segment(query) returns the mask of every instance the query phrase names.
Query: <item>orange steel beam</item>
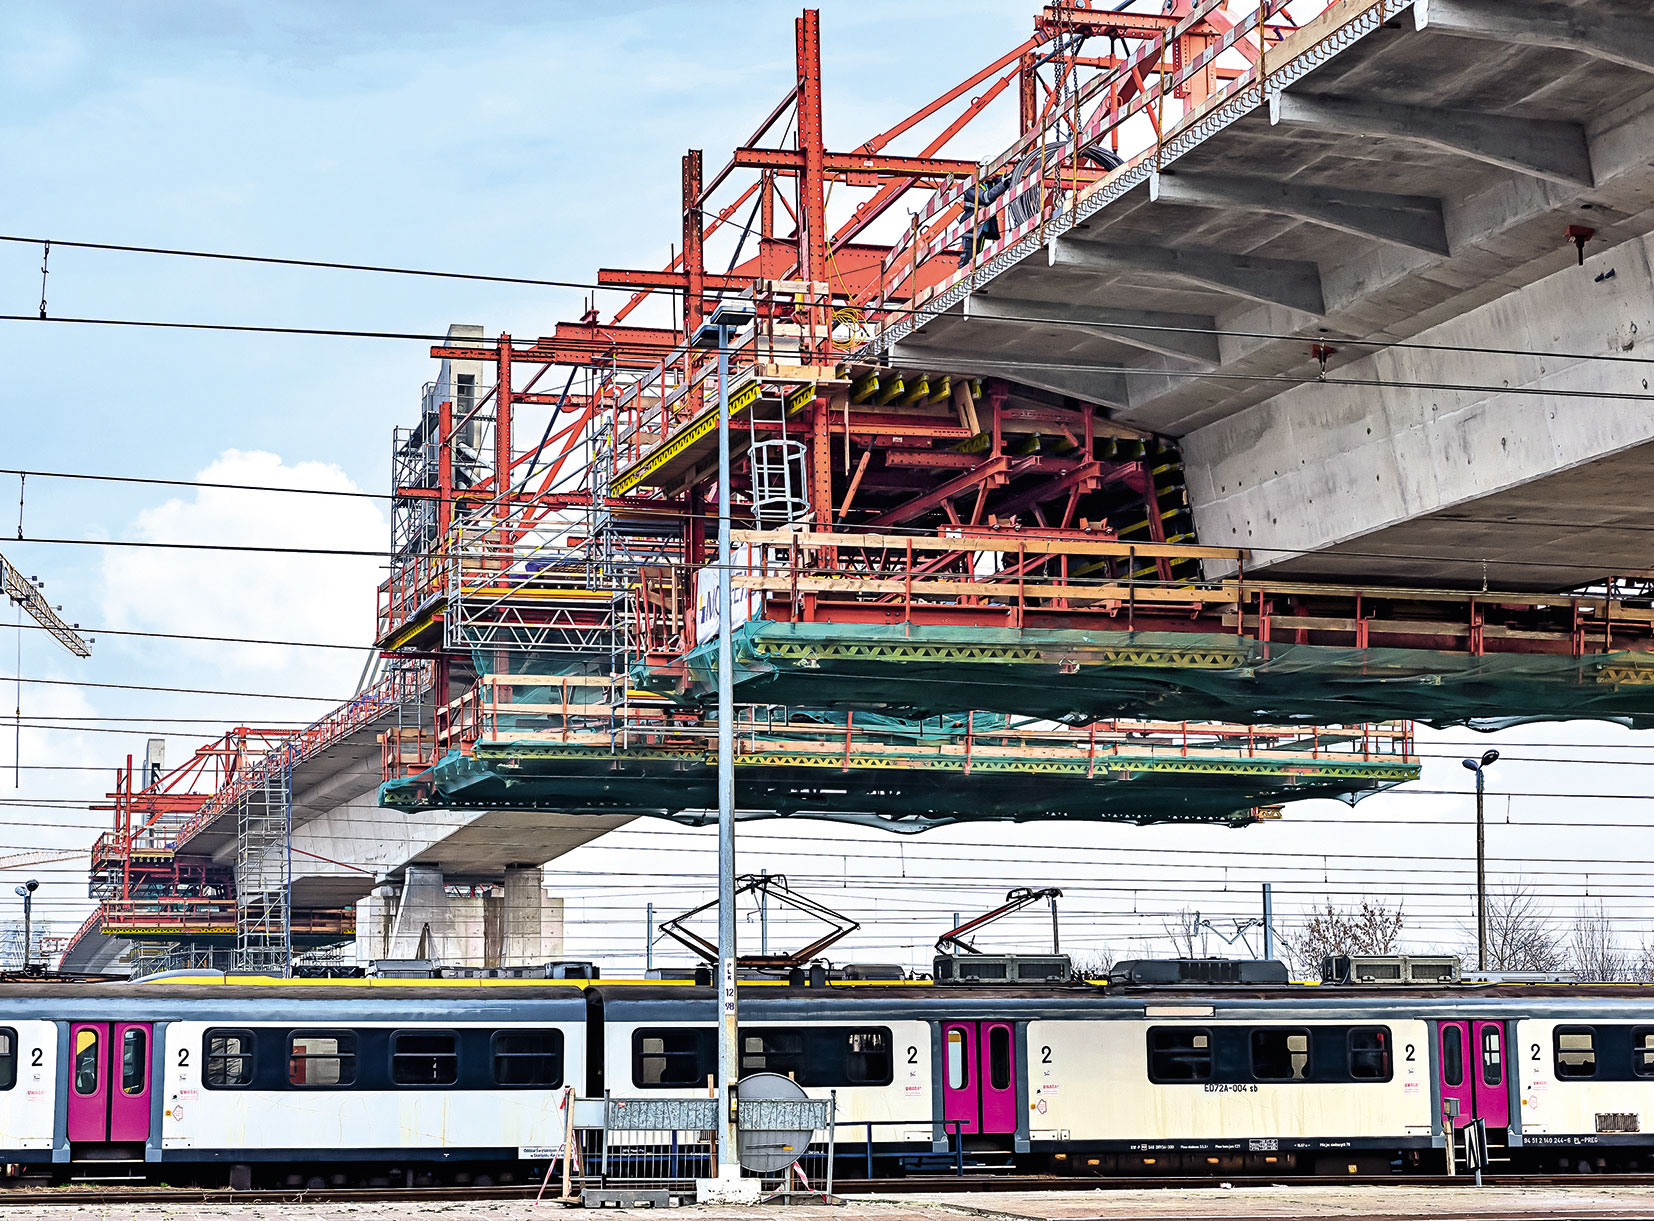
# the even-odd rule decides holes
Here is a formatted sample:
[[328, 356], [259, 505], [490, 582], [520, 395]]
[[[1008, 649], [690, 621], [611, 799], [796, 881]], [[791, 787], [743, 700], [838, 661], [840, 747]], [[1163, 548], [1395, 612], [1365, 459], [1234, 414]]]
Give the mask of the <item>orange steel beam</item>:
[[902, 156], [862, 152], [842, 153], [820, 152], [813, 158], [810, 150], [771, 149], [743, 147], [736, 150], [733, 158], [740, 167], [770, 169], [780, 174], [803, 175], [820, 174], [826, 178], [841, 179], [860, 185], [874, 185], [879, 177], [900, 175], [938, 178], [971, 176], [979, 166], [976, 161], [925, 156]]
[[1046, 40], [1037, 34], [965, 79], [951, 89], [912, 113], [892, 127], [863, 144], [858, 151], [877, 152], [891, 141], [961, 97], [969, 90], [1041, 45]]
[[692, 148], [684, 155], [682, 179], [683, 300], [682, 304], [683, 334], [686, 338], [696, 331], [704, 315], [705, 270], [703, 237], [704, 231], [700, 207], [702, 180], [702, 151]]

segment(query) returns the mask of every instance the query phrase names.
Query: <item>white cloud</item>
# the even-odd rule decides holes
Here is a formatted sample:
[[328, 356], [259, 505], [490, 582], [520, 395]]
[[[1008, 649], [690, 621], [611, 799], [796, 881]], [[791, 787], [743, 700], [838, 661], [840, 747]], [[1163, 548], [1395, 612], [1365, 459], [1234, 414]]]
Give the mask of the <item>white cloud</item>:
[[[139, 541], [366, 552], [370, 555], [328, 555], [152, 548], [111, 548], [104, 563], [103, 621], [112, 628], [304, 642], [362, 643], [365, 653], [267, 645], [229, 645], [179, 641], [166, 644], [176, 658], [180, 686], [259, 690], [344, 697], [350, 695], [374, 630], [375, 599], [388, 543], [388, 525], [378, 502], [371, 499], [201, 488], [140, 512], [123, 535]], [[228, 449], [195, 476], [202, 482], [334, 491], [360, 491], [339, 467], [314, 461], [287, 465], [277, 454]], [[310, 704], [306, 710], [315, 716], [322, 705]]]

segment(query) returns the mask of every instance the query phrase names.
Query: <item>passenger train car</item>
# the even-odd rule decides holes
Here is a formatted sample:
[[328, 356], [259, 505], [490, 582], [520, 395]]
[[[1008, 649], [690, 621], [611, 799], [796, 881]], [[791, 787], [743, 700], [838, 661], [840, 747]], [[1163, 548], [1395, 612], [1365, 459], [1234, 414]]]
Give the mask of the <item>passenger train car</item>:
[[[963, 1163], [1099, 1174], [1353, 1172], [1442, 1168], [1445, 1126], [1484, 1121], [1507, 1170], [1638, 1168], [1654, 1159], [1654, 990], [1583, 986], [947, 986], [865, 983], [742, 985], [741, 1072], [779, 1072], [837, 1104], [840, 1173], [889, 1175]], [[315, 1171], [366, 1178], [419, 1173], [424, 1181], [534, 1173], [561, 1138], [569, 1086], [578, 1099], [706, 1097], [717, 1054], [714, 993], [689, 984], [524, 980], [227, 981], [214, 977], [133, 985], [21, 983], [0, 986], [0, 1162], [40, 1173], [122, 1162], [154, 1172], [274, 1176]]]

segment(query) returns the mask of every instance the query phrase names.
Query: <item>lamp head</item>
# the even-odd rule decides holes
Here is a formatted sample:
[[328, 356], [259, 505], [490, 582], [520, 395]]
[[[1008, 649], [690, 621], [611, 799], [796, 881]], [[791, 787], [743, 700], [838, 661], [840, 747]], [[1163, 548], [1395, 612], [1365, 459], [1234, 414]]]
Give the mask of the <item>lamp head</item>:
[[38, 880], [32, 879], [28, 879], [25, 884], [26, 890], [31, 893], [37, 889], [39, 885]]
[[24, 885], [18, 885], [14, 888], [14, 892], [21, 897], [26, 897], [29, 893]]
[[1481, 760], [1481, 766], [1485, 767], [1489, 766], [1498, 760], [1500, 756], [1499, 752], [1495, 749], [1491, 749], [1483, 753]]
[[1464, 768], [1473, 772], [1480, 771], [1480, 766], [1477, 761], [1470, 759], [1465, 759], [1460, 762]]

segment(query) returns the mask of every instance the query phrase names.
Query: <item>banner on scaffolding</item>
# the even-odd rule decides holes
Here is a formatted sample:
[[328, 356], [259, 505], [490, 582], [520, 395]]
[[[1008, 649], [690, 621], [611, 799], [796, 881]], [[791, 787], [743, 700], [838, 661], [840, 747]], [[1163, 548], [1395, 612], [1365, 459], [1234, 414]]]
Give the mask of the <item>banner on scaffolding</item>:
[[[700, 645], [714, 640], [721, 630], [719, 597], [720, 582], [725, 576], [714, 562], [696, 571], [695, 645]], [[733, 625], [737, 626], [757, 616], [761, 597], [760, 590], [731, 589], [731, 616]], [[732, 571], [737, 574], [756, 571], [755, 548], [748, 543], [732, 548]]]

